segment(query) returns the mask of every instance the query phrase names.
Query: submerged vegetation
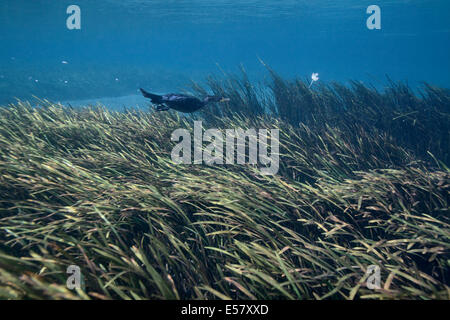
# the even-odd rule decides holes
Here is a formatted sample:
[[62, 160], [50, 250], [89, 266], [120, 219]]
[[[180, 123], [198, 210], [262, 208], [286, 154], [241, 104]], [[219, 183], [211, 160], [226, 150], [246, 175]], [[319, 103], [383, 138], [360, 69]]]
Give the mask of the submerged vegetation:
[[[0, 109], [0, 298], [57, 299], [328, 299], [449, 299], [450, 237], [448, 200], [450, 189], [449, 155], [450, 95], [448, 90], [426, 85], [417, 96], [406, 85], [393, 83], [382, 93], [354, 81], [350, 87], [336, 84], [308, 87], [308, 83], [300, 80], [286, 81], [271, 71], [272, 79], [268, 87], [252, 85], [246, 77], [208, 80], [213, 93], [231, 98], [227, 107], [219, 110], [212, 107], [200, 113], [205, 128], [280, 128], [280, 169], [276, 176], [260, 176], [258, 168], [248, 165], [175, 165], [171, 160], [171, 133], [178, 128], [193, 129], [192, 119], [173, 112], [150, 113], [133, 110], [121, 113], [98, 108], [71, 109], [43, 101], [38, 109], [22, 102]], [[83, 277], [83, 287], [74, 291], [66, 288], [68, 265], [80, 265]], [[365, 286], [367, 267], [377, 264], [381, 269], [381, 289], [371, 290]], [[194, 90], [202, 94], [206, 89], [194, 83]]]

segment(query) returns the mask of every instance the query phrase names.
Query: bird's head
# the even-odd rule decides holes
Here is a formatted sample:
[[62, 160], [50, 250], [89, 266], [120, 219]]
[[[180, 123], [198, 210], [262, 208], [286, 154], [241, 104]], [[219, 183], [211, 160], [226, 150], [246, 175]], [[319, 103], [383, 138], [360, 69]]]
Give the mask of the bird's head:
[[231, 99], [219, 96], [206, 96], [203, 101], [206, 103], [207, 103], [225, 102], [230, 101], [230, 100]]

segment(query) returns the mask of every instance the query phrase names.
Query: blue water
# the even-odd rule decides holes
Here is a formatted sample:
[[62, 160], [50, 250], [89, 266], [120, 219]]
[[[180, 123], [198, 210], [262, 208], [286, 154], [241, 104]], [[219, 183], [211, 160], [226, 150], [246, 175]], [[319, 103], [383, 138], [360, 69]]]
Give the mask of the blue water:
[[[126, 0], [89, 1], [85, 0], [1, 0], [0, 8], [0, 104], [9, 103], [18, 98], [27, 99], [33, 95], [63, 101], [133, 95], [140, 86], [158, 92], [188, 89], [190, 80], [201, 81], [211, 73], [236, 72], [241, 63], [254, 81], [264, 80], [266, 73], [259, 58], [285, 77], [310, 77], [312, 72], [319, 72], [321, 82], [357, 80], [383, 87], [387, 75], [394, 80], [405, 80], [413, 87], [424, 81], [443, 87], [450, 87], [450, 4], [449, 0], [343, 1], [317, 0], [313, 1], [245, 0], [154, 0], [150, 1]], [[73, 3], [81, 8], [81, 30], [68, 30], [66, 26], [66, 8]], [[368, 30], [366, 8], [373, 3], [381, 7], [381, 30]]]

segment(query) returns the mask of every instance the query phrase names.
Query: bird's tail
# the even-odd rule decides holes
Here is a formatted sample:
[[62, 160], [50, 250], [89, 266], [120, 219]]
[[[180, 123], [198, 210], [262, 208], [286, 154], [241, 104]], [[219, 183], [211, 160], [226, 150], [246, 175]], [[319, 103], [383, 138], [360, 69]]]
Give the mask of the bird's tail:
[[144, 97], [151, 99], [152, 102], [158, 104], [158, 103], [162, 103], [162, 96], [150, 93], [141, 88], [140, 89], [140, 90]]

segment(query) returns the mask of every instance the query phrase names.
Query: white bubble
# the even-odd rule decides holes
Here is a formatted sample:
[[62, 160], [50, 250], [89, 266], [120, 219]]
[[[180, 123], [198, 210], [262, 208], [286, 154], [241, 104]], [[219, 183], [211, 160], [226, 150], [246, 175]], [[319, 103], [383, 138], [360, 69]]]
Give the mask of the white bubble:
[[312, 85], [312, 84], [317, 81], [319, 80], [319, 73], [312, 73], [311, 78], [312, 79], [310, 84], [309, 87], [310, 89]]
[[63, 64], [68, 64], [68, 62], [64, 60], [60, 62]]

